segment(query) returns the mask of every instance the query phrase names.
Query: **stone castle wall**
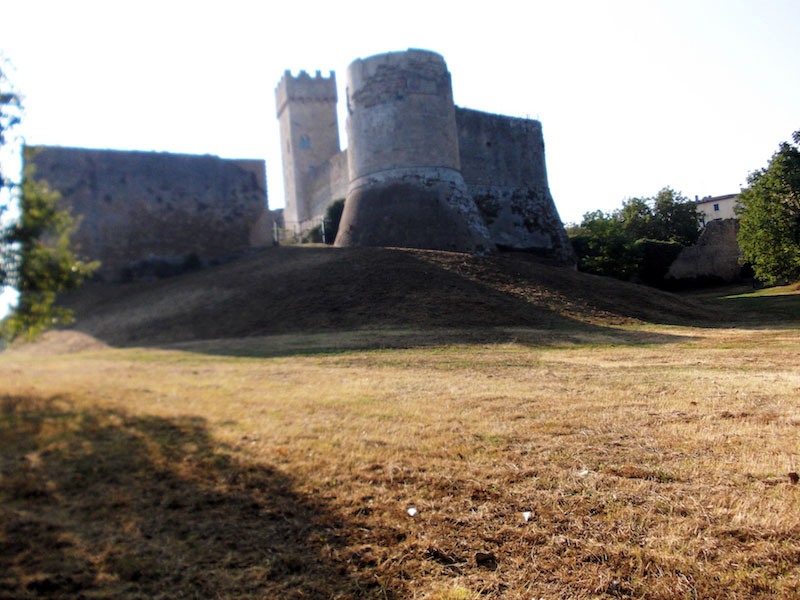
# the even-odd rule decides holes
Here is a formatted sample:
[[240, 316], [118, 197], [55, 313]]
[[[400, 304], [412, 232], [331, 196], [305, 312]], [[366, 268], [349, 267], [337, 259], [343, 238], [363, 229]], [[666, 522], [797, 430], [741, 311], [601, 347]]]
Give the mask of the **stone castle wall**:
[[458, 139], [450, 76], [443, 58], [435, 53], [418, 49], [378, 55], [354, 61], [348, 68], [347, 79], [349, 189], [336, 240], [336, 246], [395, 246], [484, 253], [495, 249], [459, 170]]
[[418, 50], [390, 53], [353, 61], [347, 71], [348, 97], [348, 121], [350, 181], [388, 169], [397, 168], [430, 167], [459, 169], [458, 144], [450, 75], [442, 57], [436, 53]]
[[[276, 105], [280, 128], [284, 182], [286, 202], [283, 214], [284, 224], [291, 229], [305, 229], [314, 225], [314, 219], [319, 216], [313, 197], [324, 181], [324, 175], [315, 183], [314, 179], [319, 169], [324, 169], [327, 163], [340, 152], [338, 125], [338, 119], [336, 111], [337, 95], [335, 75], [332, 71], [327, 78], [318, 71], [314, 77], [303, 71], [296, 78], [286, 71], [276, 89]], [[335, 164], [330, 165], [333, 176], [337, 174]]]
[[546, 173], [544, 143], [540, 121], [492, 114], [458, 107], [456, 113], [461, 170], [468, 187], [489, 230], [493, 242], [500, 248], [533, 251], [565, 263], [574, 264], [574, 254], [550, 193]]
[[102, 263], [98, 274], [105, 279], [119, 279], [134, 263], [152, 258], [176, 260], [195, 254], [199, 259], [212, 259], [273, 243], [272, 219], [267, 205], [265, 164], [260, 160], [226, 160], [211, 156], [48, 147], [30, 147], [26, 151], [35, 167], [35, 178], [44, 180], [61, 193], [62, 205], [81, 221], [72, 241], [79, 254]]
[[[308, 200], [307, 209], [311, 219], [322, 217], [326, 207], [333, 200], [346, 198], [349, 182], [347, 151], [345, 150], [335, 155], [326, 162], [319, 166], [308, 176], [305, 188]], [[300, 228], [305, 229], [305, 222], [300, 222]], [[311, 222], [311, 226], [318, 224], [318, 220]]]
[[670, 266], [666, 279], [687, 283], [724, 282], [728, 283], [741, 281], [742, 277], [741, 253], [737, 240], [739, 225], [739, 219], [725, 219], [711, 221], [707, 223], [695, 245], [682, 250], [676, 259]]

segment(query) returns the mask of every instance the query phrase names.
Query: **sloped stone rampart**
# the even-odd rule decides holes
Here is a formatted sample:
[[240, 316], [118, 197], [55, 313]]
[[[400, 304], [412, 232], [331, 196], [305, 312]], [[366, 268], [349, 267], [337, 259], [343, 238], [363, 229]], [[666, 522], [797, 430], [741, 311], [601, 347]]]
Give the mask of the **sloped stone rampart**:
[[505, 249], [530, 251], [553, 259], [559, 263], [576, 265], [575, 255], [550, 193], [545, 166], [544, 144], [541, 125], [538, 121], [497, 115], [468, 109], [456, 108], [460, 154], [461, 172], [495, 245]]
[[388, 53], [354, 61], [348, 68], [348, 132], [350, 144], [347, 151], [349, 171], [349, 189], [336, 241], [336, 246], [396, 246], [482, 253], [493, 251], [494, 246], [459, 170], [458, 139], [449, 73], [443, 58], [436, 53], [418, 50]]
[[741, 280], [742, 266], [740, 262], [741, 254], [737, 241], [739, 226], [739, 221], [735, 219], [714, 220], [707, 223], [700, 236], [696, 245], [684, 249], [670, 266], [666, 279], [682, 281], [708, 281], [735, 282]]
[[388, 246], [481, 253], [487, 253], [493, 249], [485, 226], [471, 197], [467, 191], [460, 173], [451, 169], [433, 169], [410, 168], [384, 171], [351, 183], [336, 241], [336, 246]]

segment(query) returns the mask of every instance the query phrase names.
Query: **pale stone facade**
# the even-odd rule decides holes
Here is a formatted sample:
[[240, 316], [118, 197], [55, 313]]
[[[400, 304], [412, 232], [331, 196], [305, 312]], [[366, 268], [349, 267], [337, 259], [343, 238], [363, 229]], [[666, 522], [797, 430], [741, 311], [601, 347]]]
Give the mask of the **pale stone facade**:
[[738, 194], [730, 194], [721, 196], [707, 197], [703, 198], [696, 201], [697, 211], [701, 218], [701, 222], [704, 226], [711, 221], [729, 219], [738, 219], [735, 209], [738, 204]]
[[[286, 204], [283, 213], [284, 222], [290, 227], [304, 229], [313, 217], [322, 213], [313, 201], [315, 188], [325, 187], [325, 177], [318, 178], [317, 170], [327, 172], [328, 187], [335, 189], [342, 175], [330, 162], [340, 152], [338, 122], [336, 109], [337, 97], [335, 74], [331, 72], [329, 77], [323, 77], [318, 70], [313, 78], [303, 71], [296, 79], [288, 71], [281, 80], [276, 90], [276, 103], [280, 129]], [[329, 200], [326, 196], [322, 210]]]

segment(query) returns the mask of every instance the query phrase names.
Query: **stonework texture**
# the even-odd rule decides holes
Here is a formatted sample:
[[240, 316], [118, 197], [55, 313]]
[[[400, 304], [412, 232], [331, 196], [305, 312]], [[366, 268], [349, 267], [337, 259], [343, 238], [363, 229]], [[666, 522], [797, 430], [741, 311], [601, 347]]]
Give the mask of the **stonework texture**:
[[329, 77], [325, 77], [318, 71], [313, 78], [304, 72], [295, 78], [288, 71], [280, 81], [276, 90], [276, 103], [280, 129], [286, 204], [283, 213], [284, 226], [300, 231], [316, 225], [314, 218], [319, 217], [329, 201], [314, 202], [316, 189], [325, 182], [326, 176], [320, 173], [326, 171], [329, 191], [335, 191], [339, 181], [347, 179], [346, 173], [340, 172], [341, 160], [335, 162], [334, 157], [340, 153], [338, 122], [336, 109], [337, 97], [335, 73], [331, 72]]
[[385, 54], [354, 61], [347, 70], [348, 137], [352, 141], [348, 151], [349, 189], [336, 242], [337, 246], [399, 246], [483, 253], [494, 249], [459, 169], [458, 141], [449, 71], [440, 55], [430, 52], [411, 50], [407, 52]]
[[490, 251], [492, 247], [488, 232], [468, 191], [459, 172], [447, 169], [428, 169], [413, 168], [383, 171], [358, 180], [359, 185], [352, 186], [347, 197], [336, 241], [336, 246], [391, 246], [482, 253]]
[[566, 264], [575, 264], [574, 252], [551, 196], [547, 180], [542, 129], [539, 121], [501, 116], [473, 110], [458, 108], [456, 112], [460, 153], [461, 172], [487, 226], [493, 243], [502, 249], [532, 251]]
[[[434, 52], [413, 49], [403, 52], [392, 52], [354, 61], [347, 70], [348, 149], [344, 152], [337, 150], [324, 159], [300, 169], [284, 169], [287, 222], [294, 218], [311, 226], [329, 202], [348, 193], [336, 245], [401, 246], [488, 253], [496, 248], [530, 251], [574, 267], [574, 254], [552, 199], [547, 181], [541, 123], [454, 107], [450, 74], [442, 57]], [[314, 147], [317, 136], [321, 145], [332, 148], [331, 135], [325, 128], [331, 117], [321, 117], [319, 124], [284, 117], [297, 106], [326, 102], [326, 111], [335, 111], [332, 93], [321, 93], [321, 86], [335, 78], [312, 78], [303, 72], [297, 78], [286, 73], [275, 91], [284, 142], [284, 165], [295, 164], [292, 153], [301, 138]], [[341, 167], [344, 158], [348, 165], [346, 174]]]
[[60, 192], [62, 205], [79, 219], [79, 227], [72, 237], [72, 243], [80, 255], [102, 262], [98, 275], [106, 279], [120, 279], [133, 265], [148, 260], [176, 261], [191, 256], [201, 260], [215, 259], [273, 243], [272, 219], [267, 206], [265, 164], [260, 160], [224, 160], [216, 157], [144, 152], [97, 150], [40, 146], [28, 148], [29, 160], [35, 167], [35, 178], [47, 181], [50, 186]]
[[740, 262], [741, 254], [737, 241], [739, 223], [737, 219], [712, 220], [705, 226], [696, 245], [682, 250], [678, 257], [669, 268], [667, 279], [689, 281], [705, 282], [709, 281], [734, 282], [741, 280], [742, 266]]

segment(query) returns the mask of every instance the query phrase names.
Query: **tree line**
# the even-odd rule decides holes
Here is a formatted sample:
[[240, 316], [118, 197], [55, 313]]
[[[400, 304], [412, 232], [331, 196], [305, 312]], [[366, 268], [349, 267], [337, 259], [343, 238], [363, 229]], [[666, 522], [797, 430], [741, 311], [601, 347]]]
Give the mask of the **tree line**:
[[598, 210], [584, 214], [581, 224], [566, 228], [578, 259], [578, 267], [581, 271], [654, 285], [661, 284], [669, 267], [683, 248], [696, 242], [700, 234], [699, 219], [695, 204], [668, 186], [651, 198], [634, 198], [624, 201], [621, 207], [609, 213]]
[[793, 282], [800, 280], [800, 146], [800, 130], [793, 132], [792, 142], [782, 142], [777, 152], [773, 155], [766, 168], [751, 173], [748, 178], [748, 187], [741, 192], [739, 210], [740, 226], [738, 241], [744, 259], [752, 265], [755, 276], [766, 283]]
[[[567, 228], [582, 271], [659, 286], [664, 285], [664, 276], [682, 248], [695, 244], [700, 234], [700, 222], [695, 203], [667, 186], [651, 198], [635, 198], [624, 201], [621, 207], [609, 213], [594, 211], [585, 214], [581, 223]], [[752, 268], [755, 278], [765, 284], [800, 281], [800, 147], [800, 130], [792, 134], [792, 142], [782, 142], [766, 167], [748, 175], [748, 185], [738, 196], [737, 215], [740, 225], [737, 241], [745, 264]]]

